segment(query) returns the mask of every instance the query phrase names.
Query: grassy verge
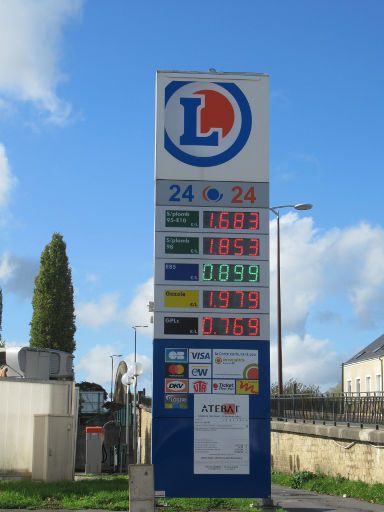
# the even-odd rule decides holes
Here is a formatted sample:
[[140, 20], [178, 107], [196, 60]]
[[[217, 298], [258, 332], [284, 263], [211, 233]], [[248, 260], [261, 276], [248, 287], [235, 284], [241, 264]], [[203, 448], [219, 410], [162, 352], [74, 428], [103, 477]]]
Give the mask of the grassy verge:
[[[71, 482], [57, 482], [51, 483], [22, 480], [15, 481], [9, 480], [0, 480], [0, 511], [12, 508], [29, 509], [43, 508], [50, 509], [62, 508], [79, 510], [86, 509], [128, 510], [128, 481], [127, 476], [114, 476], [92, 477]], [[257, 506], [250, 509], [250, 505], [256, 500], [246, 499], [221, 499], [215, 498], [195, 499], [180, 499], [173, 499], [159, 500], [158, 503], [165, 505], [164, 511], [171, 512], [181, 512], [217, 510], [223, 509], [228, 510], [259, 512]], [[285, 512], [281, 509], [277, 512]]]
[[128, 487], [127, 476], [114, 476], [88, 480], [84, 480], [72, 482], [57, 482], [53, 483], [37, 482], [27, 480], [15, 481], [6, 480], [0, 482], [0, 509], [19, 508], [29, 509], [42, 508], [94, 509], [98, 508], [110, 510], [128, 510]]
[[345, 496], [366, 501], [371, 503], [384, 504], [384, 484], [368, 484], [358, 481], [352, 481], [340, 476], [334, 477], [327, 476], [320, 473], [313, 473], [305, 471], [290, 475], [274, 472], [272, 474], [272, 482], [276, 484], [318, 492], [319, 493], [340, 496]]

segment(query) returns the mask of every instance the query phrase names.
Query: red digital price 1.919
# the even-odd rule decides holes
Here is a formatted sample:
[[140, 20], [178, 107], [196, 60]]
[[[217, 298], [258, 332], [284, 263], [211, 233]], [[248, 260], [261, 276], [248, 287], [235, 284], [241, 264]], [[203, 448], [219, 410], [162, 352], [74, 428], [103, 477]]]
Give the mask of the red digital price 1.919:
[[260, 336], [260, 319], [252, 317], [214, 317], [208, 316], [202, 318], [202, 334], [206, 336], [212, 336], [216, 335], [225, 336]]
[[241, 230], [259, 230], [259, 212], [230, 211], [232, 212], [224, 211], [203, 211], [203, 227], [206, 228], [228, 230], [226, 229]]

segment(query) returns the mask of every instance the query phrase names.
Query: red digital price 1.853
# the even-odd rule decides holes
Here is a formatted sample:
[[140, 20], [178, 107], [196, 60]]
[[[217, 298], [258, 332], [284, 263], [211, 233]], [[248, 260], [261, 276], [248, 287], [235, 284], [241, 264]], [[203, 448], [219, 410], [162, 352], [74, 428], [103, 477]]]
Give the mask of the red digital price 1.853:
[[260, 305], [260, 291], [236, 290], [203, 290], [203, 307], [206, 308], [233, 309], [243, 309], [248, 310], [259, 309]]
[[222, 336], [260, 336], [260, 319], [252, 317], [214, 317], [208, 316], [202, 318], [202, 334], [206, 336], [213, 336], [217, 335]]
[[214, 237], [203, 237], [203, 254], [206, 255], [235, 256], [246, 256], [255, 257], [259, 255], [259, 238], [246, 238], [238, 237], [240, 238]]
[[224, 211], [203, 211], [203, 228], [220, 229], [225, 230], [229, 229], [248, 230], [259, 230], [259, 212], [230, 211], [232, 212]]

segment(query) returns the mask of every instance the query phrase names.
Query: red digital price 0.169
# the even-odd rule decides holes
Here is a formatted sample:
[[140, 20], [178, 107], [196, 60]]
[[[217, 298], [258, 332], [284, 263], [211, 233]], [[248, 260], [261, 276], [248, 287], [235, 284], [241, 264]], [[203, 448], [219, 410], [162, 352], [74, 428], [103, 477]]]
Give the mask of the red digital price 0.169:
[[236, 290], [203, 290], [203, 307], [206, 308], [235, 309], [243, 309], [247, 310], [254, 309], [259, 309], [260, 305], [260, 291]]
[[216, 335], [225, 336], [260, 336], [260, 319], [252, 317], [212, 317], [208, 316], [202, 318], [202, 334], [206, 336], [212, 336]]

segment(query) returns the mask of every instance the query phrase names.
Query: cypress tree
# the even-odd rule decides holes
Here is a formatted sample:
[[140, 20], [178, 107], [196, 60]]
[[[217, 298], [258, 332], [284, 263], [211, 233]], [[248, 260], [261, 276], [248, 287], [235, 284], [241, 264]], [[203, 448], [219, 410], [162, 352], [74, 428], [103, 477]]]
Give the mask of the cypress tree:
[[44, 249], [41, 255], [39, 273], [35, 280], [35, 288], [32, 302], [33, 310], [30, 332], [30, 347], [50, 348], [73, 353], [76, 347], [74, 336], [76, 330], [75, 323], [73, 289], [71, 271], [66, 253], [66, 245], [61, 234], [54, 233], [51, 241]]

